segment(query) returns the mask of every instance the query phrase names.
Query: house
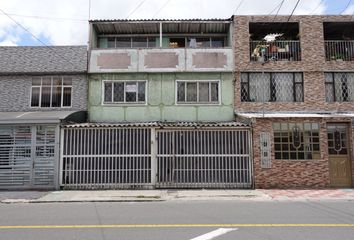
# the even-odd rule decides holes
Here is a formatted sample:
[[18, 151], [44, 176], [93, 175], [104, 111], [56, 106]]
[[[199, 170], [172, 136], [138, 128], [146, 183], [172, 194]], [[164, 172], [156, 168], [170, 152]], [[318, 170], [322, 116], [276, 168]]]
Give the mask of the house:
[[61, 184], [65, 189], [76, 188], [186, 188], [216, 187], [229, 188], [248, 188], [252, 186], [252, 170], [250, 140], [250, 130], [247, 124], [234, 121], [234, 99], [232, 35], [233, 24], [231, 19], [155, 20], [116, 20], [90, 20], [90, 32], [88, 73], [89, 89], [88, 114], [89, 124], [71, 124], [63, 127], [63, 138], [62, 173]]
[[[235, 93], [235, 111], [238, 120], [250, 122], [252, 126], [253, 138], [254, 179], [256, 188], [310, 188], [349, 187], [353, 186], [354, 163], [353, 158], [354, 119], [354, 23], [351, 16], [285, 16], [234, 16]], [[270, 36], [276, 36], [272, 41], [265, 41], [263, 37]]]
[[79, 122], [86, 121], [87, 99], [87, 80], [86, 76], [87, 68], [87, 48], [83, 46], [69, 46], [63, 47], [59, 46], [51, 47], [0, 47], [1, 60], [0, 65], [0, 189], [53, 189], [59, 187], [59, 129], [61, 124], [69, 122]]

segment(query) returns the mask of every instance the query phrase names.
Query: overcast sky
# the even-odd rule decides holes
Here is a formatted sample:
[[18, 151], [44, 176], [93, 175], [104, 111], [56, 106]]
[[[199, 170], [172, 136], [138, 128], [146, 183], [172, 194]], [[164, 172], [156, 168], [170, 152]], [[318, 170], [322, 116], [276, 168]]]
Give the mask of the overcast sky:
[[[89, 0], [0, 0], [0, 46], [29, 45], [68, 45], [87, 44], [87, 39], [89, 12]], [[241, 15], [262, 14], [266, 15], [271, 14], [275, 14], [282, 0], [91, 0], [91, 4], [90, 19], [122, 19], [171, 18], [175, 19], [186, 18], [229, 18], [232, 14]], [[354, 15], [354, 0], [301, 0], [294, 14], [296, 15], [307, 14], [343, 14]], [[298, 0], [285, 0], [279, 12], [280, 15], [289, 15]], [[1, 11], [3, 11], [37, 37], [41, 40], [41, 43], [25, 31]]]

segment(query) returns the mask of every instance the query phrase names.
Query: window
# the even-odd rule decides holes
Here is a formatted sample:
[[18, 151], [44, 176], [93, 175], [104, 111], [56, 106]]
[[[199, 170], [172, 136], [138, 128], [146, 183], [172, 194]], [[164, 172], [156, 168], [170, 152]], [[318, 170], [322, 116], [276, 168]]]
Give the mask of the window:
[[354, 73], [325, 73], [325, 86], [326, 98], [326, 102], [353, 102], [354, 100]]
[[146, 103], [146, 81], [103, 81], [103, 88], [104, 86], [103, 93], [104, 103]]
[[54, 76], [52, 77], [36, 77], [32, 78], [31, 101], [31, 107], [44, 107], [42, 108], [49, 107], [71, 107], [72, 83], [72, 77], [64, 77]]
[[191, 48], [208, 48], [212, 47], [213, 48], [217, 48], [224, 47], [225, 43], [224, 44], [225, 40], [223, 37], [202, 37], [198, 38], [190, 37], [187, 39], [188, 47]]
[[177, 81], [177, 103], [198, 103], [202, 104], [204, 103], [219, 104], [219, 81], [215, 80], [213, 81]]
[[273, 123], [274, 139], [274, 143], [275, 159], [294, 160], [320, 159], [320, 155], [319, 127], [319, 123]]
[[244, 102], [304, 102], [303, 93], [303, 77], [302, 73], [241, 73], [241, 101]]
[[[104, 40], [107, 39], [107, 48], [149, 48], [156, 47], [156, 38], [154, 37], [109, 37], [107, 38], [100, 38]], [[103, 43], [103, 49], [105, 45]]]

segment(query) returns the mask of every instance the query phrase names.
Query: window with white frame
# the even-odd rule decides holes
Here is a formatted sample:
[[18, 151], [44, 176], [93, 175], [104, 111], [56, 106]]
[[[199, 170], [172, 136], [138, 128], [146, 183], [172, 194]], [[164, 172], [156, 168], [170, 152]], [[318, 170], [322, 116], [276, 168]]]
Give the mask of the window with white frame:
[[72, 95], [72, 77], [50, 76], [44, 77], [32, 77], [31, 98], [31, 107], [40, 107], [44, 108], [59, 107], [71, 107]]
[[116, 80], [114, 81], [103, 81], [103, 102], [106, 103], [146, 103], [146, 81], [121, 81]]
[[326, 98], [326, 102], [353, 102], [354, 100], [354, 73], [339, 72], [335, 73], [334, 72], [330, 73], [325, 73], [325, 86]]
[[208, 81], [200, 81], [178, 80], [177, 83], [177, 103], [182, 103], [215, 104], [219, 104], [219, 85], [220, 81], [216, 80]]
[[251, 73], [241, 73], [241, 101], [244, 102], [304, 102], [303, 91], [303, 73], [288, 73], [290, 72], [278, 73], [269, 72], [261, 73], [255, 72]]

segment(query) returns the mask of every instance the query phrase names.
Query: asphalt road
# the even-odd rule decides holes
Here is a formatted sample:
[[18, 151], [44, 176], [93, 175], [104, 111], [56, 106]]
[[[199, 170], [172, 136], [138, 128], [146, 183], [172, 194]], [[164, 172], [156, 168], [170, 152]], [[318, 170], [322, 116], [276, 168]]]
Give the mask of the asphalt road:
[[38, 240], [44, 239], [107, 240], [189, 240], [221, 228], [231, 229], [233, 230], [214, 238], [202, 237], [197, 239], [213, 239], [217, 240], [236, 239], [262, 240], [266, 239], [297, 240], [309, 239], [314, 240], [354, 239], [354, 202], [251, 202], [229, 201], [171, 201], [169, 202], [132, 203], [62, 203], [38, 204], [0, 204], [0, 240], [15, 240], [19, 239]]

